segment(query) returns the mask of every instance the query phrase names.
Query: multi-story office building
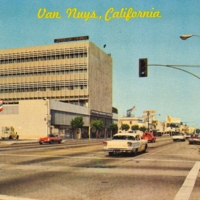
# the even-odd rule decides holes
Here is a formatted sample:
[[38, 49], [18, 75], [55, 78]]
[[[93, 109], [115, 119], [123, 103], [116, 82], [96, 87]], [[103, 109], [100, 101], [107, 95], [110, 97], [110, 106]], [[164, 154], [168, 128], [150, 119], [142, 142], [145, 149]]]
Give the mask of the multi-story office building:
[[[73, 104], [88, 108], [88, 116], [90, 119], [96, 119], [100, 118], [104, 120], [105, 127], [112, 122], [112, 57], [103, 51], [91, 42], [87, 40], [80, 40], [80, 41], [57, 43], [49, 45], [7, 49], [0, 50], [0, 97], [4, 102], [4, 110], [0, 114], [0, 118], [10, 115], [9, 117], [12, 121], [12, 113], [19, 114], [19, 108], [13, 106], [20, 106], [20, 101], [29, 101], [31, 106], [35, 107], [31, 102], [47, 99], [55, 100], [67, 104], [65, 105]], [[49, 112], [53, 121], [55, 122], [56, 115], [63, 111], [54, 109], [49, 106]], [[58, 128], [67, 124], [65, 123], [57, 122], [54, 126]], [[4, 126], [11, 123], [3, 120], [4, 124], [1, 123], [0, 126]], [[8, 109], [10, 105], [13, 109]], [[65, 109], [65, 115], [67, 115], [67, 111]], [[74, 112], [70, 111], [71, 115]]]

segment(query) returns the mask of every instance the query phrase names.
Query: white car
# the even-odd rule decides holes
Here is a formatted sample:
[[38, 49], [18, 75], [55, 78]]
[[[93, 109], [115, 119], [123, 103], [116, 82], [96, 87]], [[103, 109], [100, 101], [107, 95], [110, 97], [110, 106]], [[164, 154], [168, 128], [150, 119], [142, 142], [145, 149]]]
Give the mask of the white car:
[[186, 135], [181, 133], [178, 134], [173, 136], [172, 137], [173, 141], [181, 141], [179, 140], [184, 141], [186, 140]]
[[137, 152], [145, 152], [148, 146], [148, 141], [144, 139], [141, 139], [141, 135], [137, 133], [118, 133], [113, 136], [112, 140], [108, 141], [104, 141], [103, 144], [104, 145], [103, 150], [104, 152], [108, 152], [108, 153], [110, 156], [114, 154], [114, 153], [123, 152], [137, 154]]

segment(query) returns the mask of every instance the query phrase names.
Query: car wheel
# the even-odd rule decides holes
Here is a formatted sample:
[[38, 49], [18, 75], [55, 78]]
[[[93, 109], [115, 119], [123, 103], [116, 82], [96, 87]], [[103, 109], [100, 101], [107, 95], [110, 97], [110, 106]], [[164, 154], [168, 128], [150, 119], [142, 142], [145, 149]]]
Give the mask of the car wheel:
[[39, 142], [40, 146], [41, 145], [45, 143], [42, 141]]
[[114, 153], [112, 152], [108, 152], [109, 156], [113, 156]]
[[143, 153], [145, 153], [147, 149], [147, 143], [145, 146], [145, 150], [144, 148]]
[[52, 144], [53, 142], [54, 141], [49, 141], [49, 144]]
[[57, 142], [59, 143], [57, 144], [61, 144], [62, 140]]
[[138, 153], [138, 149], [135, 149], [134, 153], [133, 153], [135, 157]]

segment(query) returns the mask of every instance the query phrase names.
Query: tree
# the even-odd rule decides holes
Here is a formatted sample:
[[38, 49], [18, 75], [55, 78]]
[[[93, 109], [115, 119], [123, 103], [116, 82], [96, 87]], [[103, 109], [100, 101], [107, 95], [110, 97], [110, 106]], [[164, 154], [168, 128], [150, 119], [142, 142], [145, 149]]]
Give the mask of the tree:
[[84, 124], [83, 119], [84, 118], [80, 116], [76, 116], [78, 117], [73, 118], [70, 123], [71, 127], [73, 131], [73, 133], [77, 130], [75, 129], [82, 128]]
[[94, 129], [95, 129], [96, 133], [96, 139], [98, 136], [98, 134], [101, 129], [103, 129], [104, 125], [102, 120], [101, 119], [99, 120], [92, 120], [91, 123], [91, 128]]
[[139, 125], [133, 125], [131, 128], [133, 131], [138, 130], [139, 130]]
[[121, 129], [126, 131], [130, 129], [130, 126], [127, 124], [122, 124]]
[[196, 133], [200, 133], [200, 129], [197, 128], [196, 131]]
[[144, 132], [148, 129], [144, 126], [143, 126], [139, 128], [139, 130]]
[[116, 133], [118, 131], [118, 127], [116, 123], [111, 123], [109, 127], [109, 128], [111, 131], [111, 136], [110, 136], [112, 139], [112, 135]]

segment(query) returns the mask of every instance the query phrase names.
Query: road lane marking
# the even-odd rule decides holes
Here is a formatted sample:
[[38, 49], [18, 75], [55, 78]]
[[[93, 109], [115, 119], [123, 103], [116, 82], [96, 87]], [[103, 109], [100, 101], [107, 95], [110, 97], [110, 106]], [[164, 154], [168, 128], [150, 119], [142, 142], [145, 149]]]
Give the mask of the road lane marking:
[[165, 151], [169, 149], [171, 149], [171, 147], [169, 147], [155, 152], [149, 154], [155, 154], [160, 152]]
[[27, 198], [17, 197], [5, 195], [0, 195], [0, 200], [40, 200], [38, 199], [33, 199]]
[[[18, 157], [30, 157], [47, 158], [64, 158], [69, 159], [67, 158], [74, 159], [100, 159], [105, 160], [116, 159], [117, 161], [117, 157], [99, 157], [95, 155], [91, 156], [83, 156], [59, 155], [49, 155], [51, 154], [45, 155], [31, 154], [19, 154]], [[165, 159], [143, 158], [143, 155], [138, 155], [140, 156], [132, 157], [126, 157], [123, 159], [125, 162], [132, 161], [148, 161], [168, 162], [177, 162], [192, 163], [197, 161], [195, 160], [188, 160], [190, 161], [184, 160], [173, 160]], [[0, 154], [0, 156], [11, 156], [16, 157], [16, 154]], [[146, 153], [145, 155], [147, 155]], [[121, 156], [120, 158], [122, 158]]]
[[191, 194], [195, 184], [196, 179], [198, 175], [200, 168], [200, 163], [199, 161], [195, 163], [193, 167], [188, 174], [182, 186], [179, 190], [174, 199], [175, 200], [189, 200]]
[[190, 161], [184, 160], [176, 160], [162, 159], [153, 159], [149, 158], [151, 159], [145, 158], [137, 158], [139, 159], [136, 158], [132, 160], [137, 161], [143, 161], [158, 162], [180, 162], [189, 163], [193, 163], [197, 161], [195, 160], [188, 160]]

